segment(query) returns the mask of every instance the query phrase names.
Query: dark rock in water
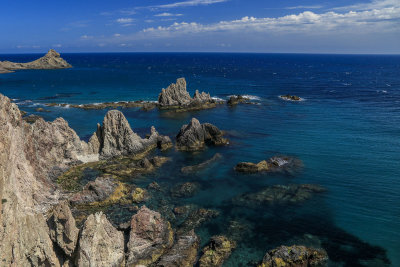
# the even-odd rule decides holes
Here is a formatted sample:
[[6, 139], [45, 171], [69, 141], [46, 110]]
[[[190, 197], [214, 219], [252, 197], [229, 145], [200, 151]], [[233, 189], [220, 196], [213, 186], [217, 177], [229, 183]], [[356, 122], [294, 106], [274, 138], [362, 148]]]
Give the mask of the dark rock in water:
[[183, 78], [179, 78], [175, 84], [173, 83], [166, 88], [167, 89], [162, 89], [161, 93], [159, 94], [158, 101], [160, 108], [167, 109], [173, 109], [177, 111], [183, 111], [198, 110], [203, 109], [212, 108], [216, 106], [216, 101], [211, 98], [210, 95], [204, 92], [200, 93], [197, 89], [192, 99], [190, 95], [187, 91], [186, 86], [186, 80]]
[[77, 266], [124, 266], [125, 259], [124, 250], [124, 238], [123, 233], [114, 228], [103, 213], [99, 213], [93, 214], [88, 217], [85, 222], [79, 238], [79, 246], [77, 252], [76, 262]]
[[260, 163], [244, 162], [239, 163], [234, 167], [235, 171], [245, 173], [273, 172], [283, 172], [288, 174], [292, 174], [302, 168], [303, 164], [301, 160], [295, 158], [284, 156], [274, 156], [267, 161], [265, 160], [258, 162]]
[[219, 212], [215, 210], [201, 208], [199, 209], [195, 209], [190, 211], [187, 217], [184, 221], [180, 226], [177, 232], [179, 234], [185, 233], [193, 229], [195, 229], [205, 222], [209, 220], [218, 216]]
[[47, 103], [44, 105], [51, 107], [65, 107], [81, 109], [86, 110], [92, 110], [111, 109], [124, 108], [122, 109], [129, 108], [141, 108], [141, 110], [148, 111], [153, 109], [157, 107], [159, 105], [156, 103], [143, 101], [139, 100], [140, 101], [127, 101], [113, 102], [109, 102], [90, 104], [78, 104], [56, 103]]
[[129, 239], [127, 246], [128, 249], [127, 254], [127, 266], [149, 265], [157, 261], [173, 244], [174, 239], [173, 232], [169, 223], [169, 222], [162, 219], [160, 213], [150, 210], [146, 206], [142, 206], [138, 213], [132, 216], [131, 223], [131, 229]]
[[23, 120], [27, 122], [28, 123], [32, 124], [36, 122], [37, 120], [42, 119], [43, 119], [42, 117], [37, 115], [32, 114], [24, 117], [23, 116]]
[[227, 102], [228, 105], [230, 106], [234, 106], [240, 103], [249, 103], [249, 101], [247, 99], [240, 95], [232, 95]]
[[16, 63], [8, 61], [0, 61], [0, 71], [4, 70], [9, 72], [13, 70], [32, 69], [54, 69], [71, 68], [72, 66], [63, 59], [61, 58], [59, 53], [52, 49], [50, 49], [46, 55], [34, 61], [26, 63]]
[[151, 129], [150, 137], [142, 139], [140, 136], [133, 132], [128, 122], [123, 114], [117, 110], [108, 111], [103, 121], [103, 126], [98, 125], [97, 130], [89, 140], [89, 146], [93, 153], [98, 153], [104, 158], [125, 155], [135, 155], [144, 153], [158, 146], [160, 142], [164, 144], [168, 143], [169, 138], [167, 137], [160, 136], [153, 126]]
[[221, 131], [215, 126], [209, 123], [200, 124], [200, 123], [196, 118], [192, 118], [191, 122], [187, 125], [183, 125], [181, 129], [176, 138], [177, 142], [176, 145], [179, 150], [185, 150], [192, 151], [199, 150], [204, 148], [206, 144], [217, 145], [225, 145], [229, 143], [227, 139], [223, 138], [223, 132]]
[[222, 265], [226, 259], [228, 259], [233, 250], [236, 248], [236, 242], [228, 239], [224, 236], [215, 236], [211, 238], [211, 239], [209, 244], [202, 250], [203, 254], [199, 261], [199, 267], [218, 267]]
[[40, 107], [38, 108], [36, 108], [35, 111], [38, 112], [50, 112], [50, 111]]
[[211, 164], [217, 161], [222, 158], [222, 155], [218, 153], [216, 153], [213, 157], [201, 163], [196, 165], [183, 167], [181, 168], [181, 172], [187, 174], [196, 172], [206, 168]]
[[75, 250], [78, 240], [79, 230], [76, 226], [75, 220], [72, 214], [67, 201], [63, 201], [57, 205], [52, 209], [50, 217], [47, 220], [50, 232], [50, 237], [54, 243], [58, 244], [58, 247], [62, 249], [67, 256], [71, 256]]
[[247, 193], [233, 199], [235, 204], [244, 205], [249, 205], [276, 204], [292, 204], [304, 201], [310, 199], [316, 193], [320, 193], [325, 191], [325, 189], [319, 185], [305, 184], [300, 185], [293, 184], [289, 185], [279, 185], [269, 186], [262, 190], [258, 192], [254, 193]]
[[262, 262], [259, 267], [288, 266], [293, 267], [318, 267], [327, 266], [328, 256], [325, 250], [321, 249], [317, 249], [294, 245], [289, 247], [285, 246], [281, 246], [275, 249], [269, 251], [264, 257]]
[[186, 183], [180, 184], [176, 186], [171, 189], [171, 196], [174, 197], [181, 198], [188, 197], [192, 197], [197, 192], [199, 188], [199, 183], [187, 182]]
[[160, 185], [156, 182], [153, 182], [149, 184], [147, 188], [153, 190], [155, 190], [160, 191], [161, 189]]
[[146, 190], [139, 187], [137, 187], [133, 190], [132, 195], [132, 199], [134, 203], [140, 203], [146, 201], [149, 197], [149, 195], [147, 191]]
[[295, 95], [291, 95], [287, 94], [288, 95], [282, 95], [279, 97], [285, 100], [296, 101], [300, 101], [301, 99], [300, 97]]
[[171, 249], [167, 253], [163, 255], [157, 263], [156, 266], [165, 267], [192, 267], [196, 263], [199, 246], [199, 237], [195, 234], [193, 230], [186, 234], [178, 236], [177, 240]]

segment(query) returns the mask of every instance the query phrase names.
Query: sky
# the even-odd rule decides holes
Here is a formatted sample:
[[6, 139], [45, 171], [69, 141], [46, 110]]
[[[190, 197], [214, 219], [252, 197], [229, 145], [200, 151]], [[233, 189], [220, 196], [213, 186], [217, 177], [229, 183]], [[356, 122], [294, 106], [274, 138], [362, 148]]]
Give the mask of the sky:
[[0, 0], [0, 53], [43, 53], [52, 48], [62, 52], [246, 52], [269, 53], [324, 53], [379, 54], [400, 54], [400, 0], [288, 0], [282, 1], [270, 0], [97, 0]]

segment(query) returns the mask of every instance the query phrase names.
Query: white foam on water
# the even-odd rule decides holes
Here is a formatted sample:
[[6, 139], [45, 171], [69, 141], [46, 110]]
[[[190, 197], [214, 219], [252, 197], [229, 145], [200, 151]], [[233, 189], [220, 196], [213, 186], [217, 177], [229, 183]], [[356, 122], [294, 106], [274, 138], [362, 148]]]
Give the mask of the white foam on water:
[[214, 100], [217, 101], [225, 101], [227, 100], [214, 96], [210, 98]]
[[[257, 101], [261, 101], [261, 98], [258, 96], [254, 95], [250, 95], [246, 94], [247, 95], [240, 95], [244, 98], [250, 100]], [[230, 95], [227, 97], [228, 99], [233, 96], [237, 97], [239, 95]]]

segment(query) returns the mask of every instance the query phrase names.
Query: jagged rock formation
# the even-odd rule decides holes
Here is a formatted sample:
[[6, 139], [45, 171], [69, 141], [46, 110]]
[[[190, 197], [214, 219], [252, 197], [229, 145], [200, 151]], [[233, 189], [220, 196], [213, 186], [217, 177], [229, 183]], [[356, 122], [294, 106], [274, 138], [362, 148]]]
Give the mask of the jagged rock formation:
[[176, 138], [177, 142], [176, 145], [179, 150], [187, 150], [191, 151], [203, 149], [206, 144], [217, 145], [225, 145], [229, 143], [227, 139], [223, 138], [223, 132], [221, 131], [215, 126], [209, 123], [200, 124], [200, 123], [196, 118], [192, 118], [191, 122], [189, 124], [183, 125], [181, 129]]
[[193, 230], [185, 234], [181, 235], [177, 237], [177, 241], [169, 251], [161, 257], [156, 266], [163, 267], [192, 267], [196, 262], [197, 258], [197, 254], [199, 247], [199, 238]]
[[211, 238], [210, 242], [203, 250], [203, 254], [199, 261], [199, 267], [218, 267], [222, 265], [226, 259], [231, 255], [232, 250], [236, 248], [236, 242], [228, 239], [224, 236], [215, 236]]
[[161, 91], [158, 98], [158, 103], [161, 108], [177, 109], [181, 109], [181, 111], [191, 110], [204, 109], [211, 108], [216, 106], [216, 101], [212, 99], [208, 93], [203, 92], [201, 93], [196, 89], [193, 99], [187, 91], [186, 86], [186, 80], [183, 78], [178, 78], [175, 84], [173, 83], [166, 88]]
[[101, 127], [98, 123], [97, 130], [89, 140], [89, 145], [91, 152], [98, 153], [103, 157], [111, 157], [123, 155], [143, 153], [158, 146], [161, 147], [171, 143], [169, 137], [160, 136], [153, 126], [151, 129], [150, 137], [142, 139], [140, 136], [133, 132], [125, 116], [119, 110], [112, 110], [108, 111], [103, 121], [103, 125]]
[[50, 49], [46, 55], [34, 61], [26, 63], [16, 63], [8, 61], [0, 61], [0, 73], [6, 73], [14, 70], [31, 69], [54, 69], [71, 68], [72, 66], [62, 58], [61, 58], [59, 53], [52, 49]]
[[131, 223], [131, 228], [128, 245], [127, 262], [128, 266], [144, 265], [146, 266], [157, 261], [164, 252], [172, 246], [174, 240], [173, 236], [173, 232], [169, 223], [161, 218], [161, 215], [157, 212], [150, 210], [144, 205], [138, 212], [138, 213], [132, 216]]
[[47, 221], [50, 231], [50, 236], [53, 242], [57, 244], [64, 252], [68, 257], [71, 257], [75, 250], [77, 243], [79, 232], [79, 230], [76, 226], [75, 220], [72, 214], [67, 201], [64, 201], [54, 207], [52, 211], [50, 216]]
[[325, 250], [321, 249], [317, 249], [294, 245], [289, 247], [285, 246], [281, 246], [266, 253], [261, 264], [257, 266], [262, 267], [287, 266], [290, 267], [301, 267], [306, 266], [313, 267], [317, 267], [327, 266], [328, 256]]
[[123, 233], [114, 228], [103, 213], [101, 212], [89, 216], [85, 222], [80, 236], [76, 262], [77, 266], [107, 266], [118, 267], [124, 265], [124, 238]]

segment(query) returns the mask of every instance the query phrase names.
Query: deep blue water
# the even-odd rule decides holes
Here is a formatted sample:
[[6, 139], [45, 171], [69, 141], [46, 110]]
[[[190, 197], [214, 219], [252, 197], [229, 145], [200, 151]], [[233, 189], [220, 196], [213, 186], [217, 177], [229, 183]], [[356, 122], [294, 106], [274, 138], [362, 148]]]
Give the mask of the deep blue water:
[[[63, 70], [21, 71], [0, 75], [0, 92], [15, 100], [23, 110], [34, 113], [40, 103], [91, 103], [127, 100], [156, 100], [159, 92], [180, 77], [186, 77], [191, 95], [195, 89], [210, 92], [212, 96], [225, 99], [232, 94], [254, 95], [257, 105], [241, 105], [231, 109], [224, 105], [213, 109], [171, 117], [157, 110], [146, 112], [135, 109], [122, 110], [134, 129], [143, 136], [153, 124], [160, 133], [174, 137], [182, 126], [195, 116], [202, 122], [209, 122], [228, 132], [231, 145], [227, 147], [211, 148], [201, 154], [191, 154], [171, 151], [166, 154], [173, 157], [173, 161], [142, 183], [148, 183], [155, 179], [166, 185], [184, 181], [199, 181], [203, 187], [200, 193], [185, 202], [219, 209], [222, 215], [199, 230], [204, 245], [209, 236], [223, 232], [230, 220], [244, 221], [251, 229], [252, 234], [240, 243], [225, 266], [244, 266], [249, 262], [261, 260], [266, 251], [281, 244], [295, 243], [306, 234], [318, 237], [329, 254], [332, 266], [342, 265], [353, 266], [361, 264], [379, 267], [383, 262], [367, 260], [376, 257], [384, 258], [385, 252], [393, 267], [400, 265], [400, 56], [252, 54], [67, 54], [61, 55], [75, 67]], [[315, 183], [328, 188], [326, 192], [298, 205], [273, 207], [241, 208], [231, 205], [231, 199], [241, 193], [258, 191], [268, 184]], [[304, 162], [305, 168], [295, 176], [279, 175], [237, 175], [232, 168], [240, 161], [260, 161], [276, 154], [296, 156]], [[45, 119], [52, 120], [59, 116], [63, 116], [82, 138], [87, 138], [95, 131], [97, 122], [101, 122], [106, 110], [91, 111], [54, 107], [50, 113], [40, 113]], [[186, 177], [177, 171], [183, 166], [195, 164], [211, 157], [216, 152], [222, 153], [224, 159], [197, 175]], [[0, 60], [27, 61], [35, 59], [38, 55], [0, 55]], [[285, 102], [277, 96], [288, 93], [298, 95], [306, 100], [299, 102]]]

